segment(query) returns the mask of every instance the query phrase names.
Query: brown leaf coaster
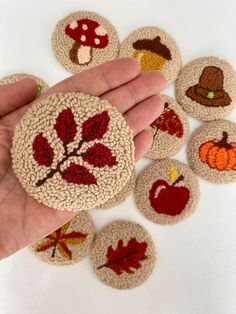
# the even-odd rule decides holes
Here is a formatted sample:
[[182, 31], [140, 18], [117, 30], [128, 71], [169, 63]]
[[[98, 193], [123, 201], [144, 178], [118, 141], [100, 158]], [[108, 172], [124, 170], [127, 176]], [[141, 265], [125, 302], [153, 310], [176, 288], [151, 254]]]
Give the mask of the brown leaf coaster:
[[192, 213], [197, 207], [200, 195], [198, 179], [197, 178], [188, 166], [176, 160], [168, 159], [158, 161], [154, 162], [149, 166], [143, 170], [137, 179], [135, 190], [135, 198], [137, 206], [147, 219], [159, 224], [174, 224], [184, 219]]
[[76, 211], [96, 207], [108, 200], [120, 191], [129, 179], [134, 166], [134, 145], [131, 132], [121, 113], [106, 101], [93, 96], [85, 95], [81, 93], [58, 93], [38, 101], [29, 109], [20, 122], [15, 131], [12, 150], [13, 168], [19, 180], [28, 193], [40, 202], [47, 206], [62, 210], [71, 210]]
[[133, 288], [143, 283], [150, 275], [154, 267], [156, 260], [155, 246], [148, 232], [140, 225], [133, 222], [120, 220], [112, 223], [102, 229], [96, 237], [91, 252], [91, 259], [93, 270], [99, 279], [106, 284], [114, 288], [121, 289], [128, 289]]
[[50, 264], [59, 265], [70, 265], [78, 262], [82, 259], [89, 253], [94, 237], [95, 232], [95, 228], [92, 220], [89, 215], [86, 211], [81, 211], [70, 221], [64, 225], [60, 228], [50, 234], [43, 239], [28, 247], [34, 255], [41, 260]]
[[86, 11], [81, 11], [70, 14], [62, 20], [59, 21], [52, 36], [52, 47], [58, 61], [70, 72], [75, 73], [91, 68], [97, 65], [113, 59], [117, 57], [119, 46], [119, 39], [116, 31], [113, 25], [106, 19], [97, 13]]
[[168, 83], [173, 82], [177, 77], [181, 67], [181, 58], [180, 51], [174, 39], [167, 33], [163, 30], [156, 27], [142, 27], [132, 32], [122, 43], [120, 49], [119, 57], [131, 57], [135, 58], [140, 62], [142, 71], [143, 72], [155, 70], [161, 71], [165, 76]]
[[4, 84], [14, 83], [23, 79], [28, 78], [34, 79], [37, 82], [38, 86], [38, 95], [40, 95], [49, 88], [48, 84], [46, 82], [39, 78], [33, 75], [24, 73], [16, 73], [2, 78], [1, 80], [0, 78], [0, 85], [6, 85]]
[[214, 183], [228, 183], [236, 181], [236, 123], [225, 120], [216, 120], [214, 121], [208, 122], [199, 127], [192, 135], [188, 144], [188, 159], [191, 167], [195, 173]]
[[188, 119], [186, 114], [178, 103], [172, 98], [166, 95], [162, 95], [162, 99], [165, 107], [163, 113], [149, 126], [153, 133], [153, 142], [152, 146], [146, 154], [145, 157], [153, 159], [161, 159], [173, 156], [179, 151], [186, 141], [187, 136], [189, 131], [189, 126]]
[[184, 110], [200, 120], [208, 121], [224, 117], [232, 111], [236, 104], [236, 74], [231, 65], [227, 61], [212, 57], [203, 57], [192, 61], [185, 66], [180, 73], [176, 83], [176, 95], [178, 102], [182, 105]]

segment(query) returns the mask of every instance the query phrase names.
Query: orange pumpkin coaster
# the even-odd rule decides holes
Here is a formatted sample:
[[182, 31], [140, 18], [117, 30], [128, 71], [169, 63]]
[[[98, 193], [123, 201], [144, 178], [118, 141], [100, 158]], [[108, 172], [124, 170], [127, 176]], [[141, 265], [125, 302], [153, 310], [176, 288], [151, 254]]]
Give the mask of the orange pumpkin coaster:
[[140, 225], [134, 222], [121, 220], [111, 223], [99, 232], [95, 239], [91, 253], [91, 259], [93, 270], [98, 278], [104, 283], [116, 289], [128, 289], [133, 288], [143, 283], [150, 275], [154, 267], [156, 259], [155, 246], [148, 232]]
[[216, 120], [204, 124], [193, 133], [188, 144], [188, 159], [191, 167], [195, 173], [214, 183], [227, 183], [236, 181], [236, 124], [226, 120]]
[[52, 36], [52, 47], [58, 61], [70, 72], [75, 73], [83, 71], [113, 59], [117, 57], [119, 46], [119, 39], [116, 31], [112, 24], [106, 19], [97, 13], [86, 11], [80, 11], [71, 14], [64, 18], [63, 20], [59, 21]]
[[89, 215], [86, 211], [83, 211], [78, 214], [70, 221], [64, 225], [60, 228], [50, 234], [43, 239], [28, 247], [34, 255], [41, 260], [50, 264], [59, 265], [70, 265], [78, 262], [86, 256], [89, 252], [94, 238], [95, 230], [94, 224]]
[[236, 104], [236, 74], [231, 65], [227, 61], [212, 57], [201, 57], [187, 64], [181, 71], [176, 83], [176, 95], [178, 102], [182, 105], [184, 110], [200, 120], [208, 121], [218, 119], [223, 117], [230, 113]]
[[198, 179], [197, 178], [188, 166], [176, 160], [166, 159], [154, 162], [140, 173], [136, 181], [135, 196], [136, 204], [139, 210], [143, 213], [145, 217], [154, 222], [160, 224], [172, 224], [177, 223], [190, 215], [197, 207], [200, 195]]
[[152, 146], [146, 154], [145, 157], [153, 159], [162, 159], [173, 156], [179, 151], [186, 141], [187, 136], [189, 131], [189, 126], [188, 119], [186, 114], [178, 103], [172, 98], [166, 95], [162, 95], [162, 99], [164, 103], [165, 108], [163, 112], [150, 126], [150, 128], [153, 133], [153, 141]]
[[143, 27], [134, 31], [125, 39], [121, 45], [119, 57], [131, 57], [135, 58], [140, 62], [142, 71], [143, 72], [155, 70], [161, 71], [165, 76], [168, 83], [172, 82], [176, 79], [181, 68], [181, 58], [180, 51], [177, 44], [173, 38], [167, 33], [163, 30], [156, 27]]

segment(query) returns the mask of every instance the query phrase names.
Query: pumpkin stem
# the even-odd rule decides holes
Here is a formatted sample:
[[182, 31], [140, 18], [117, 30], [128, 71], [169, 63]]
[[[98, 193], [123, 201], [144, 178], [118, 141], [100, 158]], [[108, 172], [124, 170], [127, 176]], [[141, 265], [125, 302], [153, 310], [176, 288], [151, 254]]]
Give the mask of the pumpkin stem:
[[228, 133], [225, 131], [223, 131], [222, 134], [222, 138], [217, 144], [217, 146], [227, 148], [232, 148], [232, 147], [227, 141], [228, 137]]
[[166, 102], [165, 101], [164, 106], [165, 109], [168, 108], [169, 104], [170, 103]]
[[185, 176], [181, 175], [176, 179], [177, 180], [173, 182], [172, 185], [173, 187], [175, 185], [184, 179], [184, 177]]

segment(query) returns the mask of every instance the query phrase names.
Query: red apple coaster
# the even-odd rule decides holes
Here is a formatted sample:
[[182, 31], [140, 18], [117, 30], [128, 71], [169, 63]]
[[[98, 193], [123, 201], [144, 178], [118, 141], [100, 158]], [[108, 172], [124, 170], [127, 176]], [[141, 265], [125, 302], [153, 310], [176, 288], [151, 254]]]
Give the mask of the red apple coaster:
[[197, 207], [200, 195], [198, 179], [197, 178], [188, 166], [176, 160], [165, 159], [153, 163], [141, 172], [137, 180], [135, 190], [135, 198], [137, 206], [147, 219], [159, 224], [174, 224], [184, 219], [192, 213]]
[[121, 220], [111, 223], [99, 232], [95, 239], [91, 253], [91, 261], [93, 270], [99, 279], [104, 283], [116, 289], [128, 289], [133, 288], [143, 283], [150, 275], [154, 267], [156, 260], [155, 246], [148, 232], [140, 225], [134, 222]]
[[21, 120], [15, 131], [12, 150], [13, 169], [20, 182], [27, 192], [37, 200], [47, 206], [62, 210], [71, 210], [76, 211], [95, 207], [105, 202], [119, 192], [130, 178], [134, 165], [134, 146], [131, 131], [121, 113], [107, 102], [96, 97], [77, 93], [61, 93], [52, 95], [45, 99], [41, 99], [30, 108]]

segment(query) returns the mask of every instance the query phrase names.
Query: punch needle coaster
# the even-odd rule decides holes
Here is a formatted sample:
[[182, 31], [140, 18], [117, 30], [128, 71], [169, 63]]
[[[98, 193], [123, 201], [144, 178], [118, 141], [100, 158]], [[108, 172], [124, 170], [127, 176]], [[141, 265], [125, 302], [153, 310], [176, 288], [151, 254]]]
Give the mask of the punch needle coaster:
[[121, 113], [106, 101], [93, 96], [85, 95], [81, 93], [58, 93], [37, 101], [25, 114], [16, 128], [13, 140], [12, 154], [13, 166], [15, 173], [25, 190], [37, 200], [45, 205], [56, 209], [77, 211], [96, 207], [107, 201], [120, 191], [129, 179], [134, 166], [134, 146], [131, 131]]
[[25, 73], [16, 73], [2, 78], [1, 80], [0, 78], [0, 85], [6, 85], [4, 84], [14, 83], [26, 78], [30, 78], [35, 80], [37, 82], [38, 86], [38, 96], [40, 95], [49, 88], [48, 84], [46, 82], [39, 78], [33, 75]]
[[142, 72], [150, 71], [155, 70], [161, 71], [164, 75], [168, 83], [172, 82], [176, 79], [181, 68], [181, 58], [180, 51], [177, 44], [173, 38], [167, 33], [163, 30], [156, 27], [143, 27], [133, 31], [121, 44], [119, 57], [132, 57], [137, 59], [140, 63]]
[[94, 239], [95, 229], [93, 222], [89, 215], [86, 211], [82, 211], [76, 215], [73, 219], [64, 225], [60, 228], [50, 234], [43, 239], [35, 243], [29, 247], [30, 251], [39, 259], [50, 264], [59, 265], [70, 265], [78, 262], [86, 256], [90, 251], [93, 240]]
[[165, 225], [166, 224], [175, 224], [189, 216], [197, 207], [200, 195], [198, 179], [197, 178], [188, 166], [176, 160], [168, 159], [163, 159], [165, 160], [156, 161], [142, 171], [137, 180], [135, 190], [135, 198], [137, 207], [144, 215], [148, 219], [156, 223]]
[[225, 120], [216, 120], [214, 121], [208, 122], [199, 127], [192, 135], [188, 144], [188, 159], [191, 167], [195, 173], [214, 183], [228, 183], [236, 181], [236, 123]]
[[153, 142], [151, 147], [145, 156], [152, 159], [163, 159], [175, 155], [182, 147], [186, 141], [187, 136], [189, 132], [189, 126], [188, 119], [186, 114], [178, 103], [172, 98], [165, 95], [161, 95], [162, 99], [164, 103], [164, 110], [162, 114], [149, 126], [153, 134]]
[[208, 121], [221, 118], [229, 114], [236, 105], [236, 74], [231, 65], [227, 61], [219, 59], [215, 57], [203, 57], [194, 60], [186, 65], [181, 71], [176, 83], [176, 93], [177, 101], [182, 105], [184, 110], [193, 116], [201, 120]]
[[140, 225], [133, 222], [121, 220], [110, 224], [100, 231], [94, 241], [91, 253], [91, 259], [93, 270], [98, 278], [104, 283], [116, 289], [128, 289], [136, 287], [142, 284], [150, 275], [154, 267], [156, 260], [155, 246], [148, 232]]
[[113, 25], [106, 19], [97, 13], [86, 11], [80, 11], [71, 14], [64, 18], [63, 20], [59, 21], [52, 36], [52, 47], [57, 60], [70, 72], [75, 73], [83, 71], [116, 58], [118, 54], [119, 44], [119, 39], [116, 31]]

